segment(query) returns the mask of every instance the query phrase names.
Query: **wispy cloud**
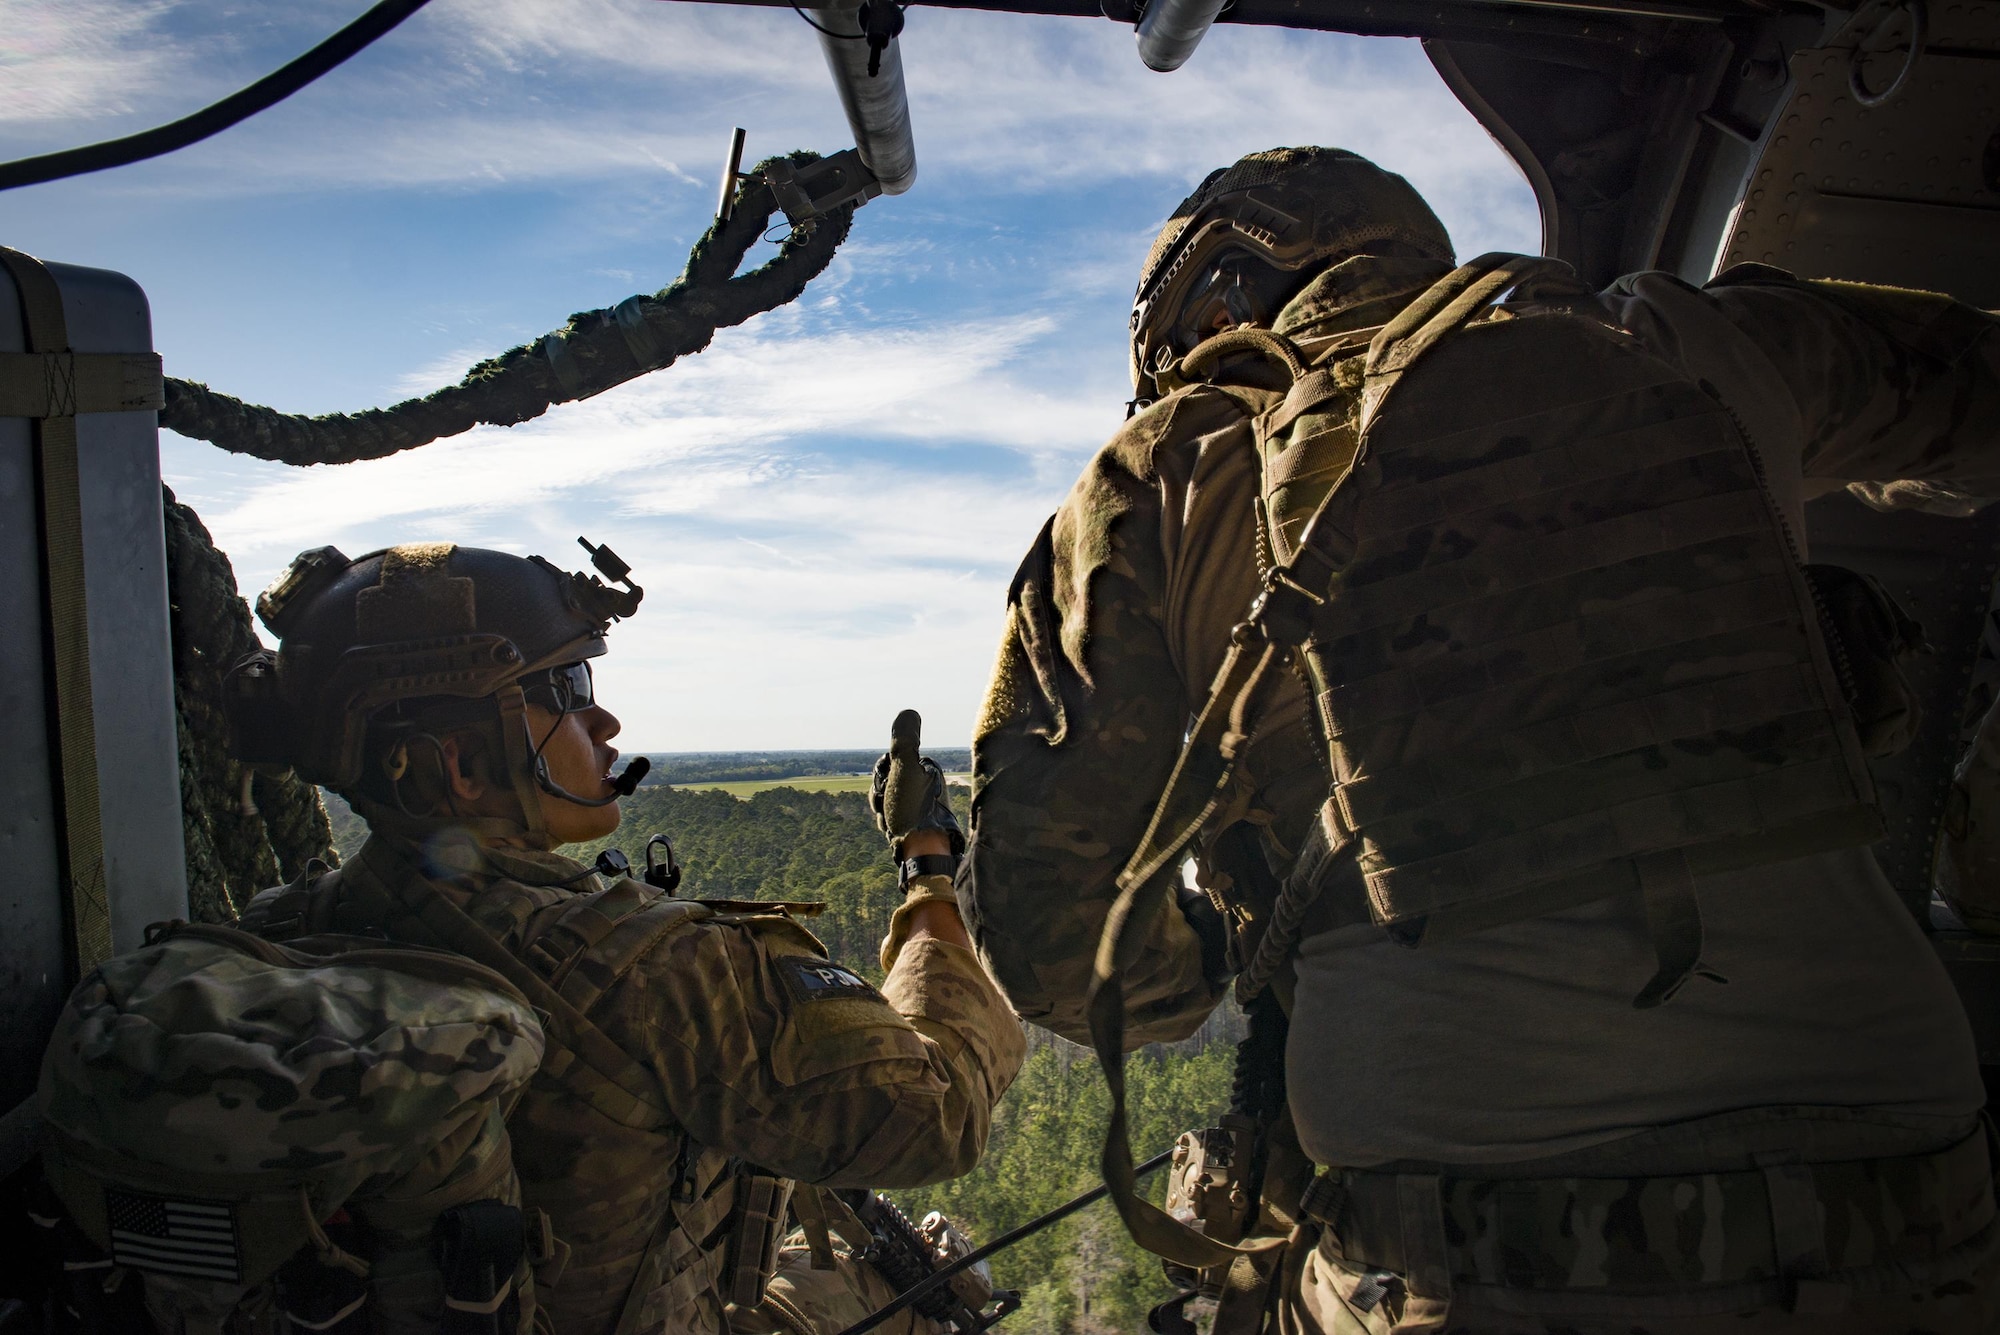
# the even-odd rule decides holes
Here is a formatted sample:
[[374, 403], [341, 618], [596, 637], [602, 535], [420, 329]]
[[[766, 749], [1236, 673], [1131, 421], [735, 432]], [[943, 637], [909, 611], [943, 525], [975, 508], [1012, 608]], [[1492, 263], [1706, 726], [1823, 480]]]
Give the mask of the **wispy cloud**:
[[[578, 532], [617, 546], [649, 589], [642, 615], [618, 629], [602, 679], [637, 749], [870, 744], [899, 707], [921, 708], [939, 745], [968, 735], [1015, 561], [1123, 410], [1125, 309], [1156, 222], [1206, 170], [1275, 141], [1340, 143], [1402, 172], [1432, 199], [1464, 253], [1535, 244], [1533, 202], [1513, 170], [1431, 71], [1415, 44], [1222, 25], [1174, 76], [1144, 70], [1128, 29], [1106, 21], [914, 8], [904, 40], [921, 168], [913, 193], [869, 205], [835, 263], [795, 304], [729, 331], [670, 369], [512, 429], [485, 428], [383, 461], [297, 471], [170, 438], [162, 443], [168, 480], [202, 513], [249, 591], [262, 586], [301, 548], [333, 542], [349, 552], [430, 537], [580, 561]], [[172, 370], [284, 408], [354, 408], [455, 383], [473, 362], [559, 325], [568, 312], [664, 285], [705, 222], [727, 127], [747, 126], [752, 157], [794, 147], [841, 148], [848, 135], [813, 35], [788, 8], [624, 0], [436, 0], [376, 47], [272, 112], [165, 161], [8, 199], [10, 230], [60, 258], [129, 269], [153, 290], [156, 327]], [[273, 68], [357, 14], [364, 0], [314, 0], [245, 9], [234, 0], [0, 0], [0, 150], [39, 151], [178, 115]]]
[[[803, 144], [832, 150], [848, 136], [812, 33], [789, 9], [631, 0], [438, 0], [359, 60], [189, 160], [181, 173], [148, 180], [146, 188], [172, 193], [296, 190], [304, 184], [478, 189], [500, 184], [620, 177], [622, 186], [708, 191], [721, 147], [714, 122], [730, 115], [752, 128], [752, 154]], [[1020, 16], [925, 8], [914, 13], [903, 41], [922, 169], [1023, 189], [1136, 177], [1189, 178], [1189, 164], [1228, 160], [1271, 140], [1338, 143], [1404, 167], [1420, 187], [1439, 195], [1491, 195], [1499, 155], [1427, 67], [1414, 43], [1220, 25], [1185, 69], [1164, 77], [1142, 67], [1127, 28], [1098, 20], [1028, 20]], [[160, 5], [126, 9], [86, 0], [75, 35], [48, 37], [54, 61], [28, 56], [41, 100], [94, 96], [128, 109], [136, 93], [60, 93], [65, 88], [154, 90], [168, 78], [214, 74], [213, 43], [158, 41]], [[64, 31], [55, 10], [29, 7], [36, 31]], [[247, 79], [257, 57], [228, 61]], [[690, 106], [709, 112], [691, 126]]]
[[[644, 616], [618, 633], [619, 658], [645, 662], [644, 671], [607, 665], [607, 683], [631, 682], [622, 709], [639, 744], [813, 745], [870, 738], [919, 678], [937, 738], [965, 736], [1011, 566], [1087, 449], [1114, 421], [1119, 385], [1075, 384], [1054, 395], [1019, 381], [1019, 359], [1046, 327], [1025, 322], [815, 334], [779, 327], [737, 334], [677, 375], [656, 376], [511, 430], [488, 428], [388, 459], [322, 470], [247, 465], [258, 481], [205, 501], [204, 517], [247, 589], [262, 587], [301, 545], [335, 543], [353, 555], [393, 541], [441, 539], [569, 558], [577, 530], [616, 546], [651, 590]], [[928, 461], [905, 450], [855, 459], [842, 441], [863, 433], [871, 440], [914, 440], [939, 453]], [[895, 662], [949, 664], [939, 678], [883, 671]], [[719, 695], [712, 658], [734, 664]], [[692, 700], [722, 715], [688, 719]]]
[[[930, 323], [902, 328], [810, 329], [796, 313], [722, 336], [707, 354], [516, 428], [485, 428], [385, 459], [332, 468], [273, 469], [263, 484], [208, 520], [244, 561], [273, 566], [290, 557], [301, 513], [316, 513], [322, 530], [334, 534], [423, 520], [484, 526], [477, 516], [562, 497], [615, 495], [624, 514], [657, 516], [730, 514], [749, 529], [803, 523], [836, 527], [852, 501], [832, 461], [852, 439], [905, 442], [947, 450], [986, 446], [1019, 459], [1007, 469], [1027, 478], [1074, 464], [1078, 448], [1108, 433], [1123, 385], [1074, 381], [1053, 389], [1026, 380], [1019, 362], [1052, 323], [1045, 317], [970, 324]], [[769, 503], [748, 504], [743, 488], [778, 492]], [[949, 458], [935, 461], [925, 470], [953, 472]], [[449, 363], [460, 370], [473, 356], [465, 352]], [[442, 363], [422, 384], [442, 381]]]
[[61, 4], [32, 0], [0, 0], [0, 79], [7, 92], [0, 100], [0, 126], [55, 121], [86, 121], [123, 114], [148, 101], [186, 63], [189, 55], [157, 27], [170, 5], [129, 0], [74, 0]]

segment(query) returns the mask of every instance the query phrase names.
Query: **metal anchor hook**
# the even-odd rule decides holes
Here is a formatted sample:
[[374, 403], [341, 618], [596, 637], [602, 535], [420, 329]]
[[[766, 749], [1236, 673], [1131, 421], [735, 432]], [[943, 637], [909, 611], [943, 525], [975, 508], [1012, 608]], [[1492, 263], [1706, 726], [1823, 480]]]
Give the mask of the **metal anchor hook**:
[[[1889, 10], [1853, 48], [1848, 69], [1849, 92], [1857, 104], [1868, 109], [1880, 108], [1902, 94], [1907, 88], [1928, 42], [1928, 19], [1925, 0], [1887, 0]], [[1895, 79], [1881, 92], [1869, 92], [1863, 80], [1861, 69], [1867, 56], [1878, 53], [1870, 50], [1871, 43], [1883, 38], [1900, 13], [1908, 13], [1910, 30], [1905, 60]]]

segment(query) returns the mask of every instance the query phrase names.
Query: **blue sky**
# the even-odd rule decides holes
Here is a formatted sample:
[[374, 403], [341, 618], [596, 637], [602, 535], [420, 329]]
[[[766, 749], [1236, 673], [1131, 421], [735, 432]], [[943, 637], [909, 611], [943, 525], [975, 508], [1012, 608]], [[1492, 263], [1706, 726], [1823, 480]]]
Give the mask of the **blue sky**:
[[[352, 555], [390, 542], [440, 538], [581, 562], [576, 533], [614, 545], [649, 591], [641, 615], [619, 628], [599, 680], [633, 750], [875, 746], [899, 707], [921, 708], [936, 745], [964, 744], [1000, 629], [1007, 579], [1043, 519], [1123, 415], [1126, 317], [1139, 262], [1163, 216], [1208, 169], [1274, 143], [1337, 143], [1403, 173], [1430, 198], [1463, 254], [1538, 247], [1533, 198], [1514, 168], [1445, 90], [1414, 42], [1220, 26], [1177, 74], [1147, 72], [1125, 27], [1103, 21], [913, 9], [903, 41], [921, 168], [911, 193], [867, 205], [836, 262], [795, 305], [720, 335], [706, 354], [515, 429], [485, 428], [390, 459], [325, 470], [268, 465], [162, 432], [167, 481], [200, 512], [252, 594], [302, 548], [334, 542]], [[0, 194], [0, 241], [52, 259], [122, 270], [146, 287], [168, 372], [292, 412], [373, 407], [456, 380], [472, 362], [671, 279], [708, 220], [729, 128], [748, 129], [748, 157], [849, 144], [813, 35], [791, 10], [646, 0], [437, 0], [372, 49], [264, 116], [182, 153], [115, 172]], [[9, 158], [117, 135], [186, 113], [279, 65], [362, 11], [365, 0], [0, 0], [0, 152]]]

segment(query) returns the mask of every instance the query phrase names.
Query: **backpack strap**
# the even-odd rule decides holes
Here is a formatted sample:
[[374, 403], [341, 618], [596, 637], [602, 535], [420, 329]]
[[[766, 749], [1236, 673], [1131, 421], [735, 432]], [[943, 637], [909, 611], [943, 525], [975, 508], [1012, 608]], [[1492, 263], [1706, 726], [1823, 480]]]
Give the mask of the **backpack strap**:
[[[601, 890], [574, 898], [543, 926], [532, 928], [524, 943], [522, 955], [572, 1007], [584, 1015], [665, 935], [714, 911], [705, 904], [664, 895], [632, 877], [619, 877]], [[588, 955], [592, 968], [576, 967]]]

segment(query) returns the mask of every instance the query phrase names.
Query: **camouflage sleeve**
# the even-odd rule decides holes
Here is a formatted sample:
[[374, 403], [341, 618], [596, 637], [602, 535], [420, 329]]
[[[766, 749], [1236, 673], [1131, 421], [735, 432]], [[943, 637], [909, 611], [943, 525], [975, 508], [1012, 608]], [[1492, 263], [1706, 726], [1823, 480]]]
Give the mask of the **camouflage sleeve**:
[[[1791, 392], [1804, 426], [1802, 469], [1808, 478], [1869, 484], [1904, 481], [1942, 484], [1912, 491], [1912, 496], [1944, 492], [1973, 497], [2000, 497], [2000, 315], [1979, 311], [1940, 294], [1843, 282], [1797, 279], [1780, 270], [1745, 264], [1722, 275], [1704, 291], [1730, 321], [1756, 341]], [[1626, 280], [1606, 294], [1628, 326], [1645, 333], [1644, 280]]]
[[[1241, 420], [1226, 399], [1198, 394], [1177, 397], [1137, 417], [1098, 454], [1038, 538], [1012, 583], [1004, 637], [974, 734], [974, 789], [969, 853], [957, 885], [979, 954], [1022, 1017], [1074, 1040], [1088, 1041], [1084, 1004], [1101, 928], [1115, 893], [1115, 877], [1142, 834], [1174, 763], [1191, 707], [1185, 682], [1191, 674], [1205, 687], [1215, 667], [1177, 664], [1167, 626], [1167, 529], [1181, 517], [1165, 498], [1187, 482], [1200, 437]], [[1128, 979], [1128, 1041], [1133, 1044], [1184, 1037], [1211, 1011], [1218, 995], [1202, 975], [1199, 941], [1180, 914], [1168, 911]]]
[[661, 1078], [677, 1117], [697, 1142], [801, 1181], [840, 1186], [913, 1186], [961, 1175], [976, 1163], [985, 1146], [993, 1105], [1012, 1080], [1024, 1055], [1020, 1026], [968, 950], [925, 939], [906, 949], [880, 992], [852, 971], [828, 961], [817, 939], [794, 921], [775, 914], [724, 914], [667, 935], [592, 1012], [626, 1050], [645, 1055]]

